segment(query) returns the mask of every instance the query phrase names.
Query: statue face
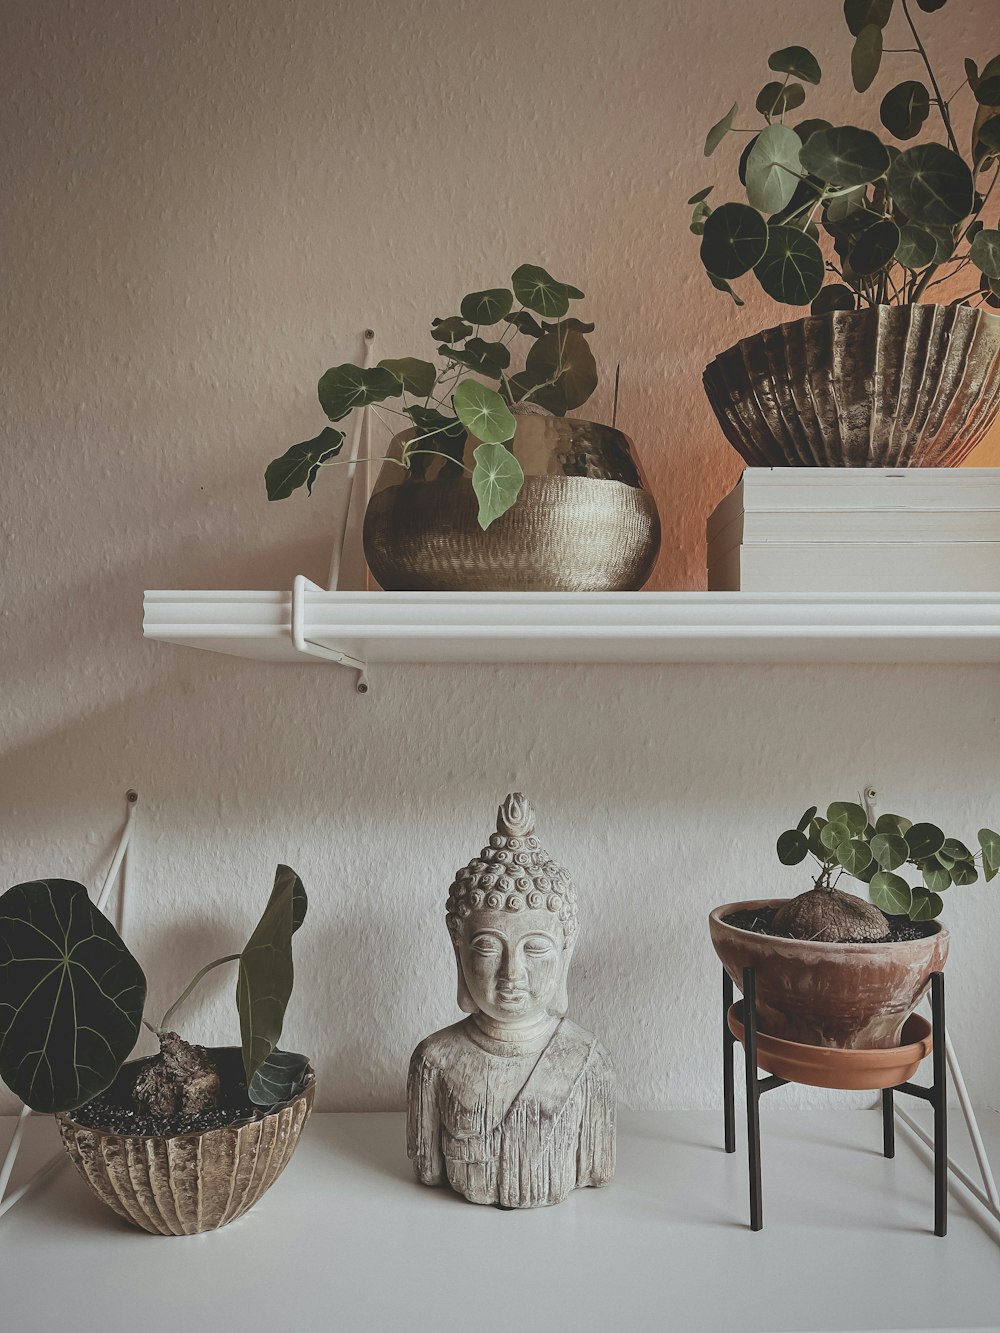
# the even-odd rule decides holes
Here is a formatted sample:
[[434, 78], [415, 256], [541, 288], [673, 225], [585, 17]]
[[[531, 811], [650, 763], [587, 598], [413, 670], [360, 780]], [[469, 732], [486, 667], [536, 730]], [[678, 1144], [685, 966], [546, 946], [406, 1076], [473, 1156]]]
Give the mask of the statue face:
[[468, 991], [479, 1010], [498, 1022], [518, 1025], [535, 1020], [547, 1014], [568, 962], [568, 951], [564, 949], [563, 929], [557, 917], [546, 909], [515, 911], [479, 909], [465, 919], [459, 944], [459, 958]]

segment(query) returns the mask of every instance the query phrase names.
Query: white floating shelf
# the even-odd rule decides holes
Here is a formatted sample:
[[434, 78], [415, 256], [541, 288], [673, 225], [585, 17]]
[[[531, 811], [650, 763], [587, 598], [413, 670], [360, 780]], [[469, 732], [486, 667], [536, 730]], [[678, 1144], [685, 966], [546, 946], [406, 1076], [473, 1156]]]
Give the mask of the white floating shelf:
[[291, 662], [321, 658], [359, 669], [375, 663], [851, 663], [878, 662], [961, 663], [1000, 662], [1000, 594], [803, 595], [682, 592], [552, 594], [328, 592], [298, 577], [294, 591], [148, 591], [144, 601], [144, 633], [147, 638], [264, 661]]

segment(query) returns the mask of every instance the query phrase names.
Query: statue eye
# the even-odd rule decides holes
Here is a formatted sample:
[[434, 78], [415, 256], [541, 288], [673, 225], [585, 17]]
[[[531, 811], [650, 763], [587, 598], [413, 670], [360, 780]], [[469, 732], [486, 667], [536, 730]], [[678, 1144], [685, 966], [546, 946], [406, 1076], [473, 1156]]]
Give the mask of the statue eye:
[[525, 953], [534, 956], [542, 956], [551, 952], [551, 946], [548, 942], [540, 940], [526, 942]]
[[486, 955], [491, 955], [500, 952], [500, 945], [498, 941], [488, 936], [477, 938], [473, 943], [472, 947], [476, 952]]

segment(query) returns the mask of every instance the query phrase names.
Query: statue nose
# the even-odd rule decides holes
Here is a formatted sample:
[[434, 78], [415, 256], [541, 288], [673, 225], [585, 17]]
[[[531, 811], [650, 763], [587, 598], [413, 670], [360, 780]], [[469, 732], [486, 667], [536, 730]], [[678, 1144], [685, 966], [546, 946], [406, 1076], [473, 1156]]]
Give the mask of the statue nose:
[[514, 950], [505, 950], [501, 965], [500, 974], [500, 980], [515, 982], [522, 980], [525, 975], [523, 961]]

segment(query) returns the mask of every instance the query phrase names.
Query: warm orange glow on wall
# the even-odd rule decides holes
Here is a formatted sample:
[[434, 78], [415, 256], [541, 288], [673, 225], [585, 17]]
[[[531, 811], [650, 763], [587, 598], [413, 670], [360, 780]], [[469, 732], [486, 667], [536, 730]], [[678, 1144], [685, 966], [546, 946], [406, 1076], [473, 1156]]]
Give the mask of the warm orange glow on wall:
[[964, 466], [979, 467], [1000, 467], [1000, 419], [999, 417], [979, 446], [975, 449], [967, 460]]

